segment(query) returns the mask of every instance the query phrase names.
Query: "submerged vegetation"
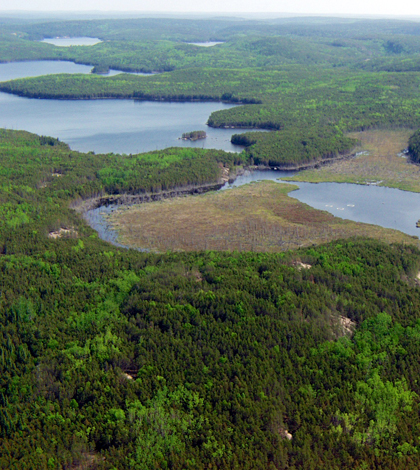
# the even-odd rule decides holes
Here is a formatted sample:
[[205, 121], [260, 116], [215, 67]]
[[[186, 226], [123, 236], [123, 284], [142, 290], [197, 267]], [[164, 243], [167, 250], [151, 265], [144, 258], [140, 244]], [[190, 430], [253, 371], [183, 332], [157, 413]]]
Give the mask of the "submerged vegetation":
[[[101, 241], [74, 209], [107, 196], [159, 194], [163, 191], [214, 184], [237, 164], [300, 165], [349, 153], [357, 143], [347, 132], [376, 128], [420, 127], [418, 70], [420, 25], [412, 22], [335, 19], [288, 18], [268, 21], [151, 19], [54, 22], [10, 22], [1, 26], [0, 51], [1, 60], [62, 59], [91, 64], [96, 70], [167, 71], [150, 77], [124, 75], [113, 77], [56, 75], [1, 83], [0, 90], [30, 97], [87, 99], [107, 97], [166, 100], [219, 100], [242, 104], [209, 116], [210, 126], [270, 129], [269, 133], [246, 132], [233, 138], [247, 148], [240, 154], [211, 150], [174, 148], [137, 155], [78, 153], [54, 138], [1, 129], [0, 135], [0, 467], [22, 469], [282, 469], [372, 469], [414, 470], [419, 468], [420, 442], [418, 426], [420, 387], [418, 365], [420, 354], [420, 251], [409, 243], [391, 245], [365, 238], [343, 239], [358, 232], [324, 233], [333, 217], [313, 210], [304, 212], [282, 194], [284, 203], [275, 207], [270, 192], [286, 192], [273, 184], [265, 195], [255, 186], [241, 189], [243, 207], [236, 210], [220, 195], [207, 195], [219, 217], [254, 210], [254, 244], [215, 248], [222, 250], [156, 254], [120, 249]], [[280, 253], [262, 253], [256, 242], [279, 243], [282, 236], [272, 230], [274, 218], [288, 219], [290, 240], [307, 235], [307, 247]], [[56, 35], [96, 36], [105, 42], [91, 47], [60, 48], [34, 41]], [[183, 42], [225, 40], [216, 48], [200, 48]], [[319, 239], [311, 240], [304, 223], [318, 225]], [[417, 161], [418, 132], [410, 140], [411, 157]], [[397, 233], [371, 228], [392, 237]]]

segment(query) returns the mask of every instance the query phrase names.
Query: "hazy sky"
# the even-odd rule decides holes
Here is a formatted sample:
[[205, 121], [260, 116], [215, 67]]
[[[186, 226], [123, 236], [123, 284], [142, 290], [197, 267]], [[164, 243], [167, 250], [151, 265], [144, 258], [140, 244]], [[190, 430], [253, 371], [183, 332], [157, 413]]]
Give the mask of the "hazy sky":
[[76, 11], [98, 10], [103, 11], [176, 12], [201, 12], [205, 13], [246, 12], [306, 13], [325, 14], [378, 15], [382, 16], [387, 15], [420, 16], [420, 0], [346, 0], [342, 1], [326, 0], [240, 0], [182, 0], [39, 0], [0, 0], [0, 10], [53, 11], [67, 10]]

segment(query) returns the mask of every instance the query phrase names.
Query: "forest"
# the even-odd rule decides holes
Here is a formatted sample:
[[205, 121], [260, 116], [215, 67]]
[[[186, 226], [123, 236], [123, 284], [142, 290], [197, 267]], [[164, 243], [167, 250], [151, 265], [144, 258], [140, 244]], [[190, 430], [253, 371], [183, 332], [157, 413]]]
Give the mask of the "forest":
[[[52, 22], [1, 22], [0, 53], [1, 60], [68, 59], [95, 66], [166, 73], [147, 76], [56, 75], [0, 83], [0, 90], [29, 97], [64, 99], [111, 98], [182, 100], [221, 100], [239, 105], [209, 116], [210, 126], [239, 128], [232, 140], [246, 147], [241, 153], [185, 148], [171, 148], [135, 155], [81, 153], [55, 138], [1, 128], [0, 132], [0, 469], [159, 469], [316, 470], [367, 469], [416, 470], [420, 463], [420, 386], [418, 364], [420, 353], [420, 252], [413, 244], [390, 244], [372, 239], [350, 238], [279, 253], [255, 251], [144, 252], [116, 247], [101, 240], [80, 214], [80, 207], [104, 198], [122, 195], [161, 195], [163, 191], [204, 188], [218, 184], [224, 168], [234, 171], [248, 165], [297, 166], [350, 154], [358, 143], [346, 133], [369, 128], [420, 128], [418, 63], [420, 24], [406, 21], [292, 18], [266, 21], [153, 19]], [[76, 46], [64, 50], [35, 40], [62, 35], [99, 37], [103, 42], [86, 50]], [[418, 162], [420, 133], [414, 130], [407, 146], [413, 162]], [[209, 40], [225, 42], [207, 50], [184, 43]]]

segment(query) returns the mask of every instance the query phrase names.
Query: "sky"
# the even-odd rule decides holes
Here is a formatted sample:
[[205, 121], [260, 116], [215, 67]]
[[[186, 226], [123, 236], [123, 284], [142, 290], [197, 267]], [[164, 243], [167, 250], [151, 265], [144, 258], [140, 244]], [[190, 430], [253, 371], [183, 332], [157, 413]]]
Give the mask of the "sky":
[[239, 13], [262, 12], [334, 15], [340, 14], [346, 15], [411, 16], [420, 16], [420, 0], [343, 0], [339, 1], [329, 0], [264, 0], [210, 0], [205, 1], [199, 0], [68, 0], [14, 0], [12, 4], [9, 0], [0, 0], [0, 11], [20, 10], [25, 11], [118, 11], [157, 12], [219, 13]]

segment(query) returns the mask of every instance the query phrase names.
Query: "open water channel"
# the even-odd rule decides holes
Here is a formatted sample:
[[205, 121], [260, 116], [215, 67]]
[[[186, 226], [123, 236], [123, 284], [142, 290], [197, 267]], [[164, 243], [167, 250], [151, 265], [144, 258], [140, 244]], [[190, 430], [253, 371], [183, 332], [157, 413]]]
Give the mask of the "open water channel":
[[[231, 135], [240, 131], [233, 129], [213, 129], [206, 126], [206, 121], [211, 112], [232, 107], [222, 103], [139, 102], [130, 100], [49, 100], [29, 99], [0, 93], [0, 127], [25, 130], [43, 135], [50, 135], [68, 143], [72, 149], [86, 152], [91, 151], [98, 153], [137, 153], [174, 146], [216, 148], [228, 151], [240, 151], [241, 147], [230, 144]], [[297, 183], [300, 189], [290, 195], [315, 208], [327, 211], [339, 217], [396, 229], [411, 235], [418, 235], [420, 231], [415, 225], [420, 216], [420, 194], [382, 187], [329, 183], [314, 184], [306, 183]], [[66, 62], [54, 62], [37, 61], [11, 64], [0, 64], [0, 80], [51, 73], [80, 73], [81, 68], [86, 67], [82, 73], [89, 73], [91, 68]], [[268, 170], [254, 172], [241, 176], [231, 185], [226, 185], [223, 189], [264, 179], [277, 180], [291, 173]], [[113, 207], [95, 209], [89, 220], [103, 238], [115, 242], [115, 234], [111, 234], [101, 213], [111, 211]], [[194, 142], [180, 140], [182, 133], [194, 130], [207, 130], [207, 139]]]

